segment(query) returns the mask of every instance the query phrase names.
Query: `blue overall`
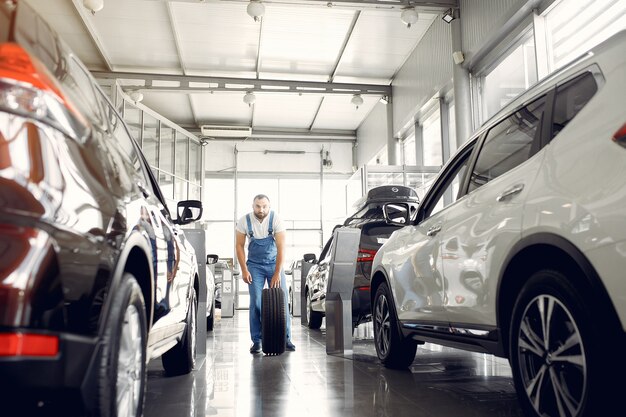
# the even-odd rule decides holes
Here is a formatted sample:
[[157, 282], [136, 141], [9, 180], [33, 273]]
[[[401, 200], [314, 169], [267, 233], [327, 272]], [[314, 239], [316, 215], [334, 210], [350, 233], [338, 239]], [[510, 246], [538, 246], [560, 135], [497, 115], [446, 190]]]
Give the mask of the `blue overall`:
[[[276, 265], [277, 249], [273, 234], [273, 226], [274, 212], [270, 211], [268, 236], [265, 238], [255, 238], [253, 234], [253, 230], [249, 213], [246, 217], [249, 241], [248, 248], [248, 259], [246, 264], [252, 278], [252, 282], [249, 286], [250, 299], [249, 310], [250, 330], [252, 342], [260, 342], [262, 338], [261, 305], [262, 297], [262, 291], [266, 282], [269, 287]], [[288, 297], [288, 289], [284, 272], [281, 270], [280, 287], [283, 289], [285, 302], [287, 303]], [[286, 322], [286, 340], [290, 341], [290, 334], [291, 324], [287, 304], [285, 304]]]

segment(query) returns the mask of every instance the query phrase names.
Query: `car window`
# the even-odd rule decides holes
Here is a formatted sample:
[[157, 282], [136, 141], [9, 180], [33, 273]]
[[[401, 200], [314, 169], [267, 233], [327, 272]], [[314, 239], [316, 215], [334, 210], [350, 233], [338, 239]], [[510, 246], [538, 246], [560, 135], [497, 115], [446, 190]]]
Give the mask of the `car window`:
[[97, 123], [102, 123], [101, 110], [98, 104], [98, 100], [90, 77], [79, 63], [72, 57], [69, 61], [69, 70], [64, 79], [64, 84], [69, 90], [75, 102], [81, 109], [84, 115]]
[[543, 96], [530, 104], [519, 109], [490, 129], [482, 146], [470, 178], [468, 193], [514, 168], [528, 159], [536, 148], [532, 146], [534, 142], [539, 140], [540, 126], [547, 97]]
[[467, 152], [457, 166], [457, 168], [448, 178], [448, 182], [441, 188], [437, 199], [431, 206], [429, 216], [434, 214], [456, 201], [458, 197], [460, 184], [465, 176], [471, 155], [471, 152]]
[[562, 85], [557, 88], [554, 111], [552, 130], [552, 138], [556, 136], [578, 113], [589, 101], [595, 94], [598, 90], [598, 86], [594, 77], [591, 73], [587, 72]]

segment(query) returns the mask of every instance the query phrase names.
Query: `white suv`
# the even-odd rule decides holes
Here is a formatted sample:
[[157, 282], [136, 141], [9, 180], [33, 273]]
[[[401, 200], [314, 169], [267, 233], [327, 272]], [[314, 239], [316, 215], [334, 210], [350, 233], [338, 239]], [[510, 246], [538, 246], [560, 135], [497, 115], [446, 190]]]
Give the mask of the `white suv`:
[[[563, 416], [602, 415], [602, 409], [616, 409], [624, 384], [609, 382], [614, 378], [624, 378], [626, 346], [626, 55], [626, 32], [620, 32], [514, 100], [473, 135], [446, 164], [423, 200], [415, 221], [395, 232], [374, 257], [371, 289], [375, 342], [378, 358], [389, 368], [407, 367], [413, 361], [418, 343], [430, 342], [509, 358], [521, 405], [529, 416]], [[384, 208], [390, 212], [409, 209], [401, 203], [390, 203]]]

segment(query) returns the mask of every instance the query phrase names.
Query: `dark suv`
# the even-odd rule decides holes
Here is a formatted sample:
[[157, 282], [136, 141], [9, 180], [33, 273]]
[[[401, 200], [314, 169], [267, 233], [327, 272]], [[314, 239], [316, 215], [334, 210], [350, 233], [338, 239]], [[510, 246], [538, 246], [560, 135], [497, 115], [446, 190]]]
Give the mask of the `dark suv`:
[[1, 2], [0, 7], [0, 394], [4, 414], [15, 407], [21, 415], [36, 407], [46, 415], [69, 415], [57, 410], [68, 408], [100, 416], [141, 416], [143, 407], [147, 361], [160, 356], [168, 374], [188, 373], [194, 366], [195, 350], [197, 265], [193, 249], [178, 226], [198, 219], [202, 214], [199, 200], [178, 203], [179, 218], [173, 221], [156, 180], [122, 119], [79, 60], [27, 3]]
[[[343, 224], [334, 227], [337, 228], [341, 226], [359, 228], [361, 231], [352, 298], [352, 327], [371, 320], [370, 281], [372, 262], [377, 251], [393, 232], [402, 226], [386, 223], [383, 212], [383, 206], [387, 203], [401, 202], [410, 205], [416, 213], [419, 200], [417, 193], [412, 188], [398, 185], [387, 185], [373, 188], [359, 201], [354, 205], [358, 207], [356, 212], [345, 220]], [[307, 273], [305, 286], [306, 308], [306, 317], [309, 329], [319, 329], [325, 314], [325, 307], [331, 249], [333, 244], [333, 236], [326, 243], [318, 259], [313, 253], [304, 255], [305, 260], [314, 264]]]

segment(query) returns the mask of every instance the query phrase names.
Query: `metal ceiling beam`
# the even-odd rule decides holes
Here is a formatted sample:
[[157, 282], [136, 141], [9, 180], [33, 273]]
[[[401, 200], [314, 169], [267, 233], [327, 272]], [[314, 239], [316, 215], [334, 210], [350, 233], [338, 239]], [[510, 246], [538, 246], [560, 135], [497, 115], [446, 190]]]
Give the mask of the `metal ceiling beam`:
[[[264, 4], [293, 5], [304, 5], [309, 6], [314, 5], [318, 5], [322, 7], [347, 7], [363, 9], [369, 8], [384, 9], [389, 9], [400, 8], [408, 6], [409, 4], [419, 10], [433, 12], [437, 12], [451, 7], [455, 8], [459, 6], [458, 0], [263, 0]], [[204, 2], [209, 3], [220, 3], [224, 2], [241, 3], [248, 3], [248, 0], [158, 0], [163, 1], [194, 3]]]
[[[261, 129], [253, 129], [252, 133], [244, 140], [249, 141], [272, 142], [293, 142], [316, 143], [355, 143], [357, 139], [356, 132], [352, 130], [316, 131], [312, 131], [300, 129], [283, 129], [279, 130]], [[201, 130], [195, 126], [186, 126], [185, 129], [199, 137], [202, 137]], [[234, 141], [239, 142], [244, 139], [217, 137], [206, 140], [211, 141]]]
[[[218, 91], [245, 92], [249, 91], [275, 93], [322, 94], [333, 94], [350, 95], [354, 94], [369, 95], [391, 95], [391, 85], [354, 84], [350, 83], [331, 83], [287, 80], [271, 80], [217, 77], [161, 74], [102, 71], [92, 71], [92, 75], [98, 79], [111, 79], [140, 80], [144, 82], [144, 86], [138, 85], [126, 86], [131, 90], [186, 92], [191, 93], [209, 93]], [[158, 86], [159, 82], [164, 82], [165, 86]], [[170, 86], [174, 81], [179, 86]]]

